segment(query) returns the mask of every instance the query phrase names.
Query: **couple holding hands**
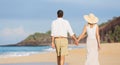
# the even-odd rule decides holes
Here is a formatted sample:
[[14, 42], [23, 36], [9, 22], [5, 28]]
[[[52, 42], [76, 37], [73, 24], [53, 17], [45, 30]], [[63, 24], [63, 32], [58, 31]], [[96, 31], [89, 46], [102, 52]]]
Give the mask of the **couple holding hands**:
[[68, 32], [74, 41], [77, 46], [78, 44], [78, 43], [83, 37], [87, 32], [87, 39], [86, 43], [87, 51], [87, 59], [85, 63], [85, 65], [99, 65], [98, 56], [98, 51], [100, 48], [100, 43], [99, 28], [97, 24], [98, 20], [98, 19], [95, 15], [91, 13], [88, 15], [84, 15], [84, 17], [85, 21], [89, 22], [84, 26], [83, 32], [82, 30], [82, 34], [80, 34], [78, 38], [76, 38], [68, 21], [64, 19], [63, 18], [63, 12], [62, 10], [58, 10], [57, 12], [57, 16], [58, 18], [52, 22], [51, 30], [52, 42], [51, 46], [56, 49], [57, 57], [57, 64], [60, 65], [64, 65], [65, 57], [67, 54], [68, 56], [68, 40], [67, 38], [68, 34], [67, 34]]

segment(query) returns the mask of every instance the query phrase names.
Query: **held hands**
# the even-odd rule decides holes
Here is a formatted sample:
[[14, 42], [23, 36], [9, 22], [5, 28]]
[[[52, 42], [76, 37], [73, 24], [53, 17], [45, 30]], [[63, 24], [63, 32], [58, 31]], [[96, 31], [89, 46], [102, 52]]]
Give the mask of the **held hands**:
[[77, 39], [75, 35], [73, 35], [72, 38], [74, 41], [75, 45], [79, 46], [77, 45], [79, 45]]
[[77, 45], [79, 45], [79, 41], [77, 40], [74, 41], [75, 45], [79, 46]]
[[81, 40], [77, 39], [76, 38], [75, 43], [78, 47], [79, 44], [79, 41]]

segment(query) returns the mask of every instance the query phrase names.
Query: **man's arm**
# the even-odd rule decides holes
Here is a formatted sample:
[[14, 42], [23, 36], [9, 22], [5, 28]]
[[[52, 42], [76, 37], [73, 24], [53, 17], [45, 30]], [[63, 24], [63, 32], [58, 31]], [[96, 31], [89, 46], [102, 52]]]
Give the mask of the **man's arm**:
[[54, 43], [55, 37], [52, 36], [52, 40], [51, 47], [54, 48], [55, 48], [55, 43], [54, 45], [55, 41]]
[[67, 24], [67, 30], [70, 35], [74, 41], [77, 46], [78, 44], [78, 42], [76, 37], [75, 34], [74, 34], [70, 24], [69, 23], [68, 21]]
[[51, 38], [52, 36], [51, 40], [52, 42], [51, 43], [51, 47], [54, 48], [55, 48], [55, 43], [54, 45], [55, 41], [54, 43], [55, 39], [54, 34], [55, 29], [55, 25], [53, 21], [51, 27]]

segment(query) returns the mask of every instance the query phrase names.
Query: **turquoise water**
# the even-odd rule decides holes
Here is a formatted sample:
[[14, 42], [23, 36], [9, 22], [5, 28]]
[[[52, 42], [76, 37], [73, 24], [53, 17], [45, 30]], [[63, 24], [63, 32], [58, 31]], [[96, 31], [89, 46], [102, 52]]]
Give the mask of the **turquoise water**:
[[[23, 47], [15, 46], [6, 46], [4, 47], [0, 47], [0, 57], [7, 57], [20, 56], [28, 56], [34, 54], [42, 53], [53, 52], [56, 50], [54, 49], [53, 49], [49, 46], [21, 46]], [[84, 45], [77, 46], [73, 45], [71, 45], [67, 48], [69, 48], [69, 50], [79, 48], [84, 48]]]

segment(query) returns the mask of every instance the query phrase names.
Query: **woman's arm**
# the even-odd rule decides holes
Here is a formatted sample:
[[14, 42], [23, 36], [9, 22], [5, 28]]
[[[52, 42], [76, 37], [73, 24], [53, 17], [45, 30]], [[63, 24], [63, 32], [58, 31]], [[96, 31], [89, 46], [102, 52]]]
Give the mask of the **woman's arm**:
[[79, 41], [83, 38], [86, 32], [86, 26], [88, 25], [85, 25], [83, 31], [81, 35], [79, 35], [78, 40]]
[[98, 44], [98, 48], [100, 49], [100, 40], [99, 29], [98, 25], [97, 24], [96, 31], [96, 36]]

